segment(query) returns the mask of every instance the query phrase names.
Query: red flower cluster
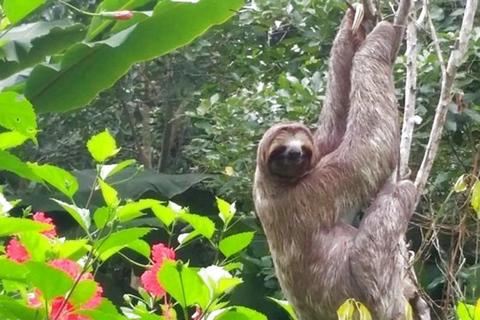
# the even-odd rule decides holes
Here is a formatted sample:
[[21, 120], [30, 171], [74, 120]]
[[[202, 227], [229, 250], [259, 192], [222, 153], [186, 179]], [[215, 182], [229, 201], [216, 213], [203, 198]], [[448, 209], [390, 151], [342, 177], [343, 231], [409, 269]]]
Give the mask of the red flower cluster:
[[[97, 288], [93, 296], [86, 302], [79, 306], [75, 306], [71, 303], [65, 300], [63, 296], [52, 299], [50, 303], [50, 318], [60, 320], [90, 320], [90, 318], [82, 315], [76, 314], [76, 311], [81, 310], [90, 310], [98, 307], [101, 303], [103, 288], [97, 284]], [[79, 266], [76, 262], [66, 259], [55, 259], [47, 263], [51, 266], [66, 273], [76, 282], [80, 278], [79, 282], [93, 279], [92, 273], [87, 273], [81, 274]], [[42, 293], [36, 290], [33, 297], [28, 300], [28, 306], [36, 308], [42, 306], [40, 297]]]
[[[91, 318], [77, 313], [80, 310], [91, 310], [101, 305], [103, 289], [97, 282], [97, 287], [93, 296], [87, 301], [80, 305], [74, 305], [70, 302], [65, 300], [63, 296], [56, 297], [47, 302], [50, 315], [49, 319], [64, 320], [91, 320]], [[49, 265], [68, 274], [74, 281], [80, 281], [93, 280], [92, 273], [81, 273], [79, 265], [74, 261], [66, 259], [56, 259], [48, 262]], [[10, 260], [22, 263], [31, 259], [30, 255], [22, 243], [16, 238], [12, 238], [6, 248], [6, 255]], [[53, 221], [50, 217], [45, 216], [44, 212], [38, 212], [33, 215], [33, 220], [51, 225], [51, 229], [40, 232], [47, 238], [54, 239], [57, 235]], [[28, 307], [37, 308], [42, 307], [42, 293], [37, 288], [29, 296], [27, 303]]]
[[153, 245], [151, 251], [152, 259], [154, 262], [153, 266], [149, 270], [145, 271], [141, 277], [142, 285], [146, 291], [152, 294], [157, 297], [160, 297], [164, 296], [166, 292], [157, 279], [157, 275], [159, 271], [165, 260], [170, 260], [174, 261], [176, 258], [175, 251], [161, 243]]
[[[27, 250], [16, 238], [12, 238], [9, 242], [6, 249], [6, 254], [9, 259], [16, 262], [21, 263], [30, 260], [30, 256]], [[53, 228], [40, 232], [47, 238], [52, 239], [57, 236], [56, 230], [53, 221], [50, 217], [45, 216], [44, 212], [38, 212], [33, 215], [33, 220], [39, 222], [51, 225]]]

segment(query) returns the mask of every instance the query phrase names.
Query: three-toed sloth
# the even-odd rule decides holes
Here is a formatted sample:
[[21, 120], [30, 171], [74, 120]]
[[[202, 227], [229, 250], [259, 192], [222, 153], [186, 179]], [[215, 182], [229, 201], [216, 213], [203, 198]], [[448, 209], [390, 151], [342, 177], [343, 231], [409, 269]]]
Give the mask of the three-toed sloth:
[[[332, 48], [327, 94], [318, 129], [313, 135], [306, 126], [299, 123], [283, 123], [275, 125], [266, 132], [259, 144], [253, 194], [256, 210], [265, 231], [279, 281], [285, 295], [294, 308], [299, 320], [336, 320], [336, 310], [346, 299], [353, 298], [365, 304], [376, 320], [405, 319], [406, 301], [411, 298], [406, 277], [407, 267], [403, 240], [408, 222], [414, 210], [416, 189], [410, 181], [395, 183], [388, 182], [397, 164], [399, 136], [397, 111], [392, 72], [392, 63], [396, 48], [397, 30], [387, 22], [380, 22], [368, 36], [362, 36], [362, 30], [355, 34], [351, 31], [354, 11], [350, 9], [343, 20]], [[344, 214], [368, 204], [374, 198], [358, 228], [353, 227], [341, 218]]]

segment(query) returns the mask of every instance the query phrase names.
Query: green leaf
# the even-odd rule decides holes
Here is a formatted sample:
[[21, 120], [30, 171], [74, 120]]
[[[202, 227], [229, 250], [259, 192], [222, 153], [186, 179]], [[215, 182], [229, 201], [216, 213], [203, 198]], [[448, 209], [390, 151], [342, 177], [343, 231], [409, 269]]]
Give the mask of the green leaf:
[[103, 165], [101, 168], [100, 175], [101, 179], [106, 180], [106, 178], [112, 176], [121, 171], [127, 167], [135, 163], [136, 161], [132, 159], [130, 159], [121, 162], [117, 164], [107, 165]]
[[76, 313], [87, 316], [94, 320], [129, 320], [125, 317], [120, 315], [117, 310], [113, 303], [106, 299], [107, 298], [102, 298], [102, 303], [97, 307], [93, 310], [80, 310], [76, 311]]
[[98, 287], [98, 285], [95, 281], [91, 280], [83, 280], [79, 281], [72, 294], [70, 298], [71, 303], [74, 305], [81, 305], [85, 303], [92, 298], [96, 291]]
[[461, 192], [465, 191], [467, 188], [467, 184], [465, 180], [466, 179], [466, 175], [464, 174], [460, 176], [456, 182], [453, 189], [454, 189], [454, 191], [458, 193]]
[[87, 142], [87, 146], [88, 150], [96, 162], [103, 163], [108, 159], [116, 155], [121, 149], [117, 149], [116, 142], [107, 129], [105, 131], [98, 134], [94, 136]]
[[252, 242], [255, 232], [244, 232], [246, 233], [241, 233], [230, 236], [220, 241], [219, 248], [223, 255], [227, 258], [239, 252], [244, 249]]
[[157, 204], [152, 206], [152, 210], [155, 216], [167, 227], [168, 227], [172, 224], [176, 217], [176, 214], [174, 210], [169, 207], [164, 206], [160, 204]]
[[144, 236], [149, 232], [150, 232], [151, 228], [131, 228], [118, 231], [100, 240], [95, 243], [94, 248], [98, 250], [96, 253], [99, 258], [104, 261], [122, 249], [128, 246], [132, 242]]
[[18, 146], [24, 143], [28, 138], [22, 134], [17, 131], [12, 131], [8, 132], [0, 133], [0, 150], [4, 150], [10, 148]]
[[35, 163], [28, 163], [28, 165], [36, 175], [60, 191], [65, 195], [71, 199], [79, 187], [78, 183], [75, 177], [67, 171], [58, 167], [51, 165], [39, 165]]
[[27, 272], [28, 274], [28, 269], [22, 264], [17, 263], [3, 257], [1, 258], [0, 259], [0, 279], [5, 279], [14, 281], [25, 282], [26, 276]]
[[0, 237], [3, 237], [9, 235], [31, 231], [39, 232], [51, 229], [52, 227], [51, 225], [34, 221], [27, 219], [8, 217], [2, 217], [0, 220]]
[[99, 207], [95, 212], [93, 218], [95, 225], [98, 229], [100, 229], [104, 228], [107, 224], [109, 221], [113, 220], [114, 216], [115, 215], [111, 214], [111, 209], [107, 207]]
[[464, 303], [465, 302], [459, 302], [456, 309], [457, 316], [458, 316], [460, 320], [480, 320], [480, 309], [478, 301], [476, 306]]
[[4, 295], [0, 295], [0, 314], [2, 317], [2, 319], [35, 319], [37, 314], [38, 310], [31, 308], [26, 307], [20, 300], [16, 300], [8, 296]]
[[36, 232], [26, 232], [21, 235], [20, 239], [22, 244], [24, 245], [33, 261], [45, 261], [47, 251], [51, 249], [51, 245], [48, 239], [44, 236]]
[[226, 292], [231, 290], [238, 285], [243, 283], [243, 280], [240, 278], [235, 277], [231, 278], [226, 278], [220, 279], [218, 283], [216, 292], [217, 294], [221, 294], [226, 293]]
[[37, 129], [36, 117], [32, 106], [29, 101], [17, 93], [13, 92], [4, 92], [0, 94], [0, 125], [7, 129], [17, 131], [23, 135], [37, 143], [36, 137]]
[[192, 226], [195, 230], [206, 238], [210, 240], [213, 235], [215, 230], [215, 225], [213, 221], [206, 217], [198, 216], [200, 215], [186, 213], [182, 213], [180, 216], [181, 219], [185, 221]]
[[46, 300], [49, 300], [58, 296], [64, 295], [69, 290], [73, 287], [74, 282], [72, 278], [65, 272], [48, 265], [43, 262], [26, 262], [25, 264], [29, 271], [26, 279], [42, 292]]
[[51, 199], [54, 201], [59, 205], [72, 216], [83, 229], [88, 233], [88, 230], [91, 224], [90, 213], [88, 209], [79, 208], [74, 205], [69, 204], [56, 199]]
[[[129, 70], [134, 63], [151, 60], [189, 43], [214, 25], [223, 23], [231, 17], [243, 4], [243, 0], [203, 0], [197, 3], [183, 3], [167, 1], [161, 1], [156, 5], [153, 16], [140, 22], [136, 25], [115, 35], [109, 39], [110, 43], [96, 43], [92, 44], [80, 43], [69, 48], [64, 55], [59, 67], [39, 65], [32, 71], [26, 85], [26, 96], [40, 113], [51, 111], [63, 112], [84, 106], [89, 102], [101, 91], [110, 87]], [[188, 21], [179, 28], [178, 21]]]
[[217, 197], [216, 196], [217, 206], [219, 210], [219, 216], [227, 227], [235, 213], [235, 205], [229, 203], [224, 200]]
[[29, 166], [25, 164], [19, 159], [6, 151], [0, 150], [0, 171], [5, 170], [14, 173], [23, 178], [28, 179], [34, 181], [40, 182], [41, 180], [32, 170]]
[[88, 242], [87, 240], [82, 239], [80, 240], [68, 240], [60, 244], [58, 248], [58, 258], [64, 258], [74, 260], [76, 261], [86, 254], [88, 250], [87, 246]]
[[149, 257], [150, 259], [150, 251], [151, 253], [150, 245], [145, 241], [139, 239], [131, 242], [126, 247], [142, 255], [148, 259]]
[[284, 309], [289, 315], [292, 320], [297, 320], [297, 318], [295, 314], [292, 306], [285, 300], [279, 300], [272, 297], [268, 297], [269, 299], [273, 301], [278, 305]]
[[8, 129], [17, 131], [32, 140], [36, 143], [37, 141], [35, 137], [37, 133], [37, 120], [31, 104], [22, 96], [15, 92], [2, 92], [0, 95], [0, 126]]
[[226, 312], [221, 313], [221, 314], [214, 318], [214, 320], [268, 320], [266, 316], [258, 312], [248, 308], [244, 307], [240, 307], [234, 306], [236, 307], [231, 307], [227, 308]]
[[166, 260], [160, 270], [157, 276], [159, 281], [167, 292], [182, 306], [185, 307], [191, 306], [197, 304], [203, 309], [205, 309], [209, 300], [209, 291], [207, 287], [195, 270], [184, 265], [180, 267], [175, 261]]
[[472, 189], [471, 203], [474, 210], [476, 211], [478, 217], [479, 215], [480, 217], [480, 180], [477, 180], [474, 185]]
[[3, 9], [6, 15], [12, 24], [16, 24], [17, 23], [44, 3], [47, 0], [4, 0], [3, 5]]
[[119, 203], [118, 194], [116, 190], [100, 179], [98, 180], [100, 187], [104, 200], [108, 207], [113, 208], [117, 207], [118, 203]]
[[46, 61], [46, 57], [62, 52], [73, 44], [82, 40], [85, 34], [85, 27], [81, 24], [73, 24], [68, 18], [63, 20], [45, 21], [38, 21], [34, 23], [23, 24], [7, 30], [2, 39], [7, 42], [0, 48], [0, 54], [4, 54], [4, 59], [0, 60], [0, 79], [5, 79], [15, 74], [42, 62]]
[[121, 222], [125, 222], [144, 215], [142, 210], [149, 209], [155, 206], [159, 205], [159, 201], [151, 199], [143, 199], [136, 202], [132, 202], [128, 203], [123, 206], [119, 207], [117, 212], [117, 216]]

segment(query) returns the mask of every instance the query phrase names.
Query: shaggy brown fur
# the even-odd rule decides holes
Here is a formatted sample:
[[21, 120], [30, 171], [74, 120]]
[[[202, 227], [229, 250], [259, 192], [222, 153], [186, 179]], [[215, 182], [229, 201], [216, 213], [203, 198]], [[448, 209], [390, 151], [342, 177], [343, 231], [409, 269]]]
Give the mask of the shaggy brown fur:
[[[257, 213], [263, 225], [275, 265], [277, 276], [287, 298], [293, 306], [300, 320], [336, 320], [336, 310], [347, 298], [354, 298], [366, 304], [376, 320], [403, 319], [405, 310], [405, 275], [404, 250], [399, 250], [408, 222], [413, 211], [415, 188], [411, 182], [404, 181], [394, 185], [386, 183], [395, 168], [398, 156], [398, 139], [397, 116], [391, 67], [396, 32], [388, 22], [382, 22], [372, 31], [358, 50], [350, 29], [353, 13], [348, 12], [332, 49], [332, 61], [327, 100], [321, 119], [321, 128], [312, 136], [306, 127], [298, 123], [277, 124], [268, 130], [259, 144], [253, 194]], [[357, 230], [340, 219], [344, 213], [355, 209], [369, 202], [385, 184]], [[344, 55], [345, 59], [334, 57], [339, 54]], [[349, 57], [353, 64], [348, 64]]]

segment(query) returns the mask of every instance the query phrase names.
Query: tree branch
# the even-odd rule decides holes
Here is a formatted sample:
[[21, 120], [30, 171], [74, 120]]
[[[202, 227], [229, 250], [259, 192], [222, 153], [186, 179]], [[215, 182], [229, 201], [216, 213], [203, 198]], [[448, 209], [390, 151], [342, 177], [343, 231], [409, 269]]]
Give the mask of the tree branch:
[[478, 0], [467, 0], [464, 16], [459, 37], [456, 42], [450, 56], [446, 70], [442, 74], [442, 81], [440, 97], [437, 107], [433, 125], [429, 140], [423, 160], [415, 181], [419, 196], [422, 193], [433, 165], [433, 162], [437, 153], [446, 116], [448, 103], [451, 101], [451, 89], [456, 75], [457, 69], [461, 63], [462, 59], [466, 52], [473, 25]]
[[407, 27], [407, 42], [406, 55], [407, 59], [406, 74], [405, 108], [404, 109], [402, 133], [400, 145], [400, 163], [399, 168], [400, 178], [408, 176], [410, 171], [408, 166], [413, 134], [417, 85], [417, 33], [415, 17], [415, 12], [413, 11], [410, 21]]

